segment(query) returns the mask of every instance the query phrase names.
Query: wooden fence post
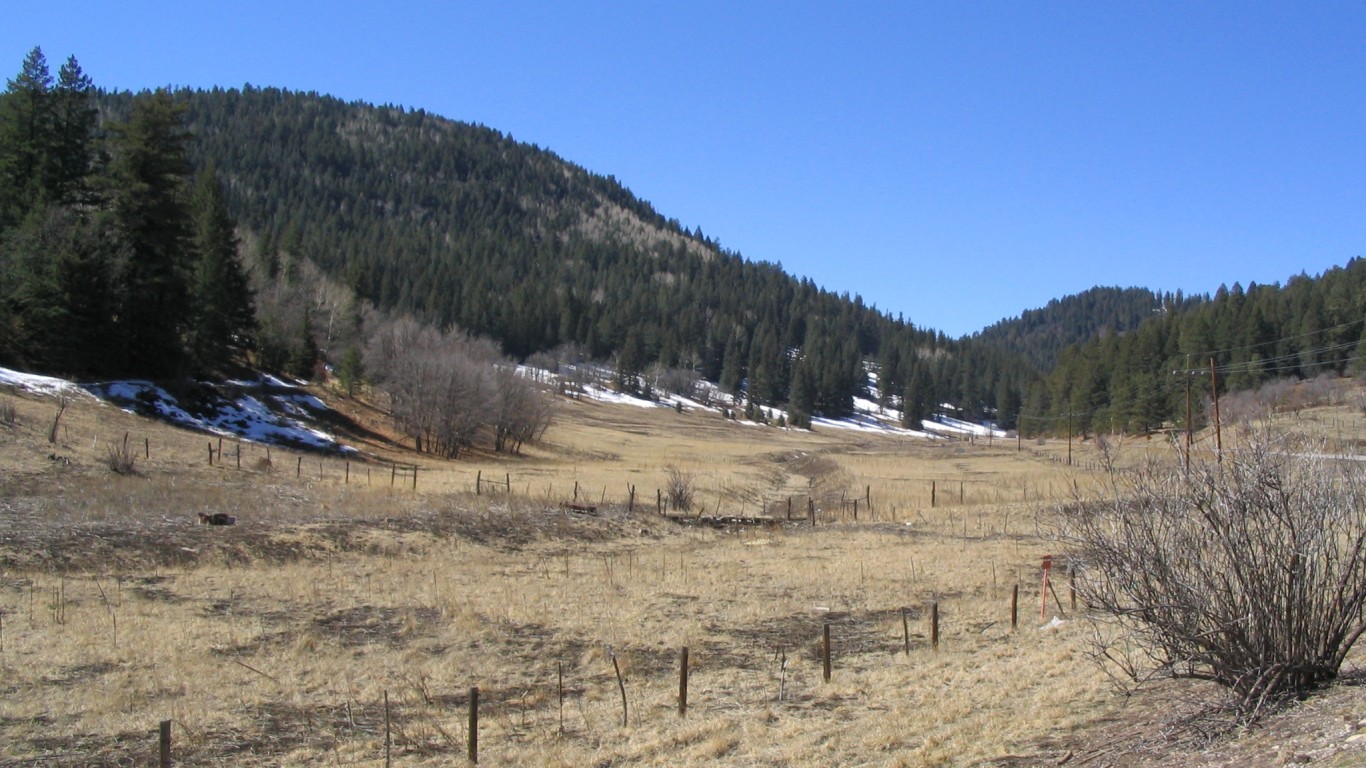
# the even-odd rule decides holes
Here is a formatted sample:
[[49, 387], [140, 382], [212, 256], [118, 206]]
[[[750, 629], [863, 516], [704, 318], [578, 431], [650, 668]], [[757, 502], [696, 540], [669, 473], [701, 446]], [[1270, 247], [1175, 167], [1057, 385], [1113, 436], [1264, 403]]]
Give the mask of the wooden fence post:
[[213, 445], [212, 441], [209, 441], [208, 446], [208, 462], [211, 467], [213, 464]]
[[469, 733], [468, 742], [468, 759], [474, 763], [478, 763], [478, 706], [479, 688], [475, 686], [469, 689], [469, 702], [468, 729]]
[[296, 478], [302, 477], [301, 476], [302, 455], [297, 458], [296, 469]]
[[686, 716], [687, 709], [688, 677], [689, 650], [687, 646], [683, 646], [680, 651], [679, 703], [678, 706], [679, 716], [682, 717]]
[[171, 764], [171, 732], [172, 720], [162, 720], [159, 725], [159, 764], [160, 768], [170, 768]]
[[1018, 624], [1018, 610], [1019, 588], [1019, 583], [1013, 584], [1011, 603], [1011, 627], [1012, 631], [1016, 631]]
[[909, 655], [910, 646], [909, 641], [908, 614], [907, 608], [903, 606], [901, 610], [901, 616], [903, 628], [903, 651], [905, 655]]
[[936, 500], [937, 494], [936, 482], [932, 479], [931, 486], [931, 509], [935, 508], [936, 504]]
[[822, 655], [823, 657], [823, 677], [825, 682], [829, 682], [831, 678], [832, 667], [831, 656], [830, 627], [830, 623], [824, 623], [823, 628]]
[[931, 603], [931, 641], [932, 649], [937, 651], [939, 644], [939, 602], [936, 600]]
[[482, 470], [478, 470], [476, 477], [476, 494], [477, 496], [481, 495], [482, 479]]

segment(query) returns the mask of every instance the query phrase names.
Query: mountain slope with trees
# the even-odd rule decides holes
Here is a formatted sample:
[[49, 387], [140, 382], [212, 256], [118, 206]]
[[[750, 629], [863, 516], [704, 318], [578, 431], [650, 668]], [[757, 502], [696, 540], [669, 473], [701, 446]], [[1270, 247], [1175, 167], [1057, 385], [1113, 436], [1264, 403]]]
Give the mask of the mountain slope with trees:
[[[657, 381], [659, 370], [688, 369], [755, 403], [786, 404], [798, 415], [846, 416], [867, 385], [867, 365], [878, 365], [883, 399], [898, 404], [911, 392], [925, 416], [945, 397], [963, 402], [970, 415], [995, 413], [1000, 399], [1016, 404], [1033, 373], [1012, 352], [968, 346], [865, 305], [860, 297], [833, 293], [787, 274], [776, 264], [751, 262], [667, 218], [617, 183], [494, 130], [397, 107], [344, 102], [320, 95], [249, 87], [239, 90], [181, 91], [196, 166], [214, 165], [224, 182], [231, 210], [252, 237], [253, 268], [275, 277], [283, 267], [306, 260], [380, 309], [497, 340], [505, 353], [518, 358], [571, 346], [591, 359], [615, 361], [624, 385]], [[135, 98], [130, 94], [107, 94], [101, 104], [108, 115], [120, 115]], [[323, 345], [322, 352], [336, 363], [345, 351]]]
[[[746, 405], [784, 405], [795, 423], [850, 414], [857, 396], [877, 397], [915, 427], [951, 402], [959, 416], [1042, 432], [1074, 420], [1083, 429], [1153, 430], [1176, 421], [1186, 385], [1170, 373], [1214, 357], [1220, 391], [1255, 386], [1269, 378], [1354, 372], [1362, 359], [1360, 319], [1366, 312], [1360, 259], [1317, 278], [1298, 276], [1283, 286], [1222, 289], [1212, 298], [1095, 287], [957, 340], [784, 272], [780, 264], [750, 261], [662, 214], [615, 181], [495, 130], [412, 110], [269, 88], [101, 93], [72, 57], [54, 79], [36, 48], [0, 100], [0, 363], [74, 375], [170, 378], [214, 372], [245, 356], [262, 367], [310, 377], [328, 362], [349, 389], [365, 378], [382, 384], [394, 357], [382, 349], [384, 333], [429, 340], [418, 346], [435, 359], [452, 351], [486, 362], [495, 351], [520, 360], [592, 359], [614, 365], [618, 386], [643, 392], [705, 377]], [[428, 377], [422, 392], [464, 373], [409, 360]], [[414, 434], [454, 455], [465, 439], [436, 437], [415, 422]], [[898, 277], [911, 295], [918, 289], [912, 267]], [[407, 317], [431, 328], [434, 337], [402, 325]]]

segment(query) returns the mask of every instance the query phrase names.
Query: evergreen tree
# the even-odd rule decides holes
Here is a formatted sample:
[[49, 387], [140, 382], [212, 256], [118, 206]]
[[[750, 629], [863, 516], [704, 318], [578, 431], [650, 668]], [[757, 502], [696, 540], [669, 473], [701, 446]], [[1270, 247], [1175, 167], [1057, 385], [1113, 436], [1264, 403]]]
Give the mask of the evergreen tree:
[[47, 183], [51, 199], [63, 203], [89, 202], [88, 178], [94, 159], [94, 138], [99, 114], [94, 102], [95, 88], [92, 81], [83, 71], [73, 55], [60, 69], [52, 101], [52, 123], [51, 154], [48, 160]]
[[20, 73], [8, 82], [7, 90], [0, 98], [0, 232], [19, 223], [43, 195], [44, 178], [52, 135], [52, 115], [51, 92], [53, 83], [46, 59], [40, 48], [35, 47], [25, 58]]
[[213, 166], [200, 172], [195, 188], [193, 202], [194, 231], [193, 244], [197, 260], [193, 288], [195, 324], [191, 335], [194, 359], [201, 369], [217, 370], [230, 361], [233, 348], [250, 348], [250, 337], [255, 328], [255, 312], [252, 292], [238, 254], [238, 241]]
[[302, 317], [298, 341], [294, 348], [290, 363], [290, 373], [303, 380], [311, 380], [314, 375], [320, 353], [312, 330], [311, 313], [306, 307]]
[[364, 375], [364, 367], [361, 354], [357, 348], [353, 346], [347, 350], [338, 369], [338, 377], [349, 398], [354, 397], [356, 389], [362, 382]]
[[192, 317], [189, 285], [192, 221], [187, 201], [188, 166], [184, 154], [189, 137], [182, 124], [184, 111], [164, 89], [134, 100], [130, 121], [111, 126], [113, 155], [107, 186], [114, 216], [129, 252], [121, 275], [124, 303], [120, 312], [120, 328], [126, 341], [128, 372], [156, 378], [183, 374], [187, 356], [183, 340]]

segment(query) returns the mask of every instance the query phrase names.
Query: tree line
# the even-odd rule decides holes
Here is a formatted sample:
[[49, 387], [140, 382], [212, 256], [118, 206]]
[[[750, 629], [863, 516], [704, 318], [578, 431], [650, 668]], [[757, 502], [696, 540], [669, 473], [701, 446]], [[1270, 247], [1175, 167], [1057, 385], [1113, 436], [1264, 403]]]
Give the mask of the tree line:
[[34, 48], [0, 97], [0, 360], [12, 365], [72, 375], [114, 375], [166, 378], [219, 369], [250, 341], [255, 325], [251, 293], [238, 254], [234, 223], [211, 164], [193, 172], [185, 151], [191, 138], [184, 126], [185, 107], [164, 89], [132, 98], [125, 120], [100, 120], [97, 89], [72, 56], [53, 78], [41, 49]]

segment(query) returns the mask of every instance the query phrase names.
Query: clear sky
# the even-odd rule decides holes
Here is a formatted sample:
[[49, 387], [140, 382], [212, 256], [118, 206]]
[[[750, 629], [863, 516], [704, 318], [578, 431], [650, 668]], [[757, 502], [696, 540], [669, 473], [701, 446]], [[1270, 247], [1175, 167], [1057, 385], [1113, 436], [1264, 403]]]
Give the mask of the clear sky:
[[1365, 2], [795, 2], [349, 2], [12, 2], [0, 16], [0, 71], [13, 78], [30, 48], [41, 45], [54, 71], [71, 54], [101, 88], [273, 86], [406, 106], [499, 129], [601, 174], [611, 174], [659, 210], [752, 260], [780, 262], [786, 270], [954, 337], [1098, 284], [1211, 294], [1221, 284], [1282, 282], [1301, 271], [1316, 274], [1366, 252], [1366, 6]]

